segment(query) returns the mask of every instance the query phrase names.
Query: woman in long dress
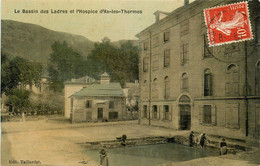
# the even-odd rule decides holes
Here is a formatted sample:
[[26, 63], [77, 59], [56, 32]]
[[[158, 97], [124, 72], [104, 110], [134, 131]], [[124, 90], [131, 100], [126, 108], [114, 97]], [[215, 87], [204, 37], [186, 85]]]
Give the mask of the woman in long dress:
[[108, 162], [108, 158], [107, 153], [105, 149], [102, 149], [100, 152], [100, 165], [103, 166], [109, 166]]

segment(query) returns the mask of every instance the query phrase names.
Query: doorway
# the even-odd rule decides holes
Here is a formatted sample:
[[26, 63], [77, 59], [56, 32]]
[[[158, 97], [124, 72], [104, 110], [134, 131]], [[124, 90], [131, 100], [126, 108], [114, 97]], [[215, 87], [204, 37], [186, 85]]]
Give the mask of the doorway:
[[183, 130], [190, 130], [191, 124], [191, 116], [190, 105], [180, 105], [180, 129]]
[[98, 119], [103, 119], [103, 108], [98, 108]]
[[179, 100], [179, 107], [180, 113], [179, 128], [182, 130], [190, 130], [191, 128], [191, 110], [190, 99], [187, 95], [183, 95]]

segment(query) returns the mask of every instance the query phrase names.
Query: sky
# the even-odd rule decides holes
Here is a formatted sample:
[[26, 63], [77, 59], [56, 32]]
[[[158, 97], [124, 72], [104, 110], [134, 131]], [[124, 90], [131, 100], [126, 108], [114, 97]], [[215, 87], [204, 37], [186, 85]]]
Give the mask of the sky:
[[[183, 5], [185, 0], [2, 0], [1, 5], [1, 17], [5, 20], [13, 20], [28, 23], [38, 24], [39, 25], [52, 30], [81, 35], [93, 41], [101, 41], [102, 38], [109, 37], [113, 41], [124, 39], [138, 39], [134, 36], [155, 22], [155, 17], [153, 13], [158, 10], [170, 12]], [[121, 9], [128, 10], [136, 10], [143, 12], [140, 14], [132, 14], [120, 13], [116, 14], [108, 13], [100, 13], [101, 9], [112, 10], [117, 10], [121, 11]], [[89, 10], [97, 10], [98, 13], [87, 14], [85, 13], [76, 13], [76, 9]], [[51, 10], [67, 10], [68, 14], [56, 13], [52, 13]], [[24, 13], [23, 10], [38, 10], [38, 13]], [[48, 10], [48, 13], [41, 13], [41, 10]], [[74, 9], [74, 13], [70, 13]]]

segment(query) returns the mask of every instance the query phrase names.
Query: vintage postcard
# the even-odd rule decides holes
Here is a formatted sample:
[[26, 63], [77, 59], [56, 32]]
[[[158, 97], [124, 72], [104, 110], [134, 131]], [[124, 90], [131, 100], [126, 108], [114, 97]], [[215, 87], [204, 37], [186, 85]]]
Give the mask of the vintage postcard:
[[1, 166], [175, 166], [260, 166], [260, 161], [260, 45], [260, 0], [111, 0], [2, 0], [1, 5]]

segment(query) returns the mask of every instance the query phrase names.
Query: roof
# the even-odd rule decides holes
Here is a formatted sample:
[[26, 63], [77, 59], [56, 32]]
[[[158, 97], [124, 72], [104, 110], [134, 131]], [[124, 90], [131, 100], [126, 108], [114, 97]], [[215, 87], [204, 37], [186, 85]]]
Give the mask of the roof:
[[83, 89], [73, 94], [71, 97], [74, 96], [83, 96], [81, 97], [90, 96], [106, 96], [119, 97], [123, 97], [124, 95], [123, 89], [119, 83], [114, 83], [112, 82], [108, 84], [93, 84], [87, 87], [88, 88], [83, 88]]
[[[171, 12], [168, 12], [170, 13], [158, 11], [159, 12], [163, 13], [167, 13], [168, 16], [166, 16], [166, 17], [162, 19], [157, 22], [154, 23], [143, 30], [136, 35], [137, 38], [138, 36], [138, 39], [141, 34], [146, 32], [163, 23], [164, 22], [168, 21], [170, 18], [176, 16], [178, 14], [188, 11], [195, 6], [201, 4], [199, 3], [204, 3], [204, 0], [196, 0], [190, 3], [186, 6], [184, 5], [176, 9]], [[155, 14], [157, 12], [157, 11], [156, 10]], [[222, 1], [224, 0], [220, 0]]]
[[106, 72], [105, 72], [101, 75], [99, 76], [103, 77], [109, 77], [108, 73]]
[[66, 84], [77, 84], [88, 83], [92, 83], [96, 81], [94, 78], [88, 76], [84, 76], [86, 77], [82, 77], [77, 79], [72, 79], [68, 81], [63, 82]]

